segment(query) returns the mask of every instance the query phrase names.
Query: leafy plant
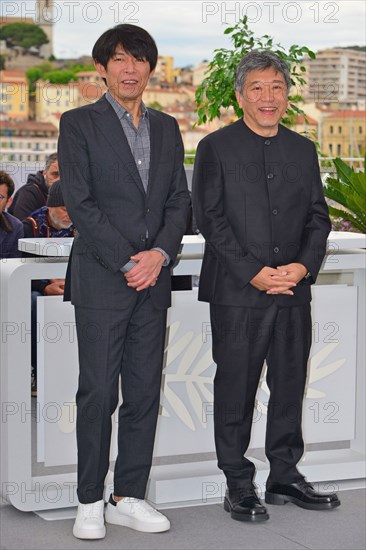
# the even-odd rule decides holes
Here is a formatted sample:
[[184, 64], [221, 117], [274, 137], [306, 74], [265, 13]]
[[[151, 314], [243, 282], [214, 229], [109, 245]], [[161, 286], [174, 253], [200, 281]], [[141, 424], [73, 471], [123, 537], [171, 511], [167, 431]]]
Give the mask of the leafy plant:
[[[341, 218], [349, 222], [354, 229], [362, 233], [366, 233], [366, 178], [365, 169], [357, 172], [338, 157], [332, 160], [336, 169], [337, 177], [328, 176], [325, 183], [324, 190], [325, 196], [338, 204], [336, 206], [329, 204], [329, 211], [331, 216], [336, 219]], [[366, 163], [366, 154], [364, 163]]]
[[[194, 165], [195, 157], [194, 159], [195, 154], [196, 154], [196, 150], [194, 148], [193, 150], [189, 150], [185, 151], [185, 155], [184, 164]], [[189, 156], [189, 157], [186, 155], [194, 155], [194, 156]]]
[[[197, 107], [198, 118], [197, 125], [199, 125], [220, 117], [222, 108], [226, 109], [232, 106], [238, 117], [243, 117], [243, 112], [236, 101], [234, 86], [234, 75], [236, 67], [244, 55], [254, 49], [269, 50], [279, 55], [289, 66], [292, 84], [297, 87], [302, 85], [306, 82], [302, 75], [307, 70], [301, 63], [304, 54], [308, 54], [311, 58], [315, 59], [315, 53], [305, 47], [292, 45], [286, 53], [284, 46], [273, 42], [273, 38], [267, 34], [261, 37], [255, 37], [253, 32], [249, 29], [246, 16], [233, 27], [226, 28], [224, 34], [230, 34], [234, 49], [219, 48], [214, 50], [215, 55], [208, 67], [208, 75], [196, 90], [195, 99]], [[289, 124], [300, 114], [305, 115], [304, 111], [295, 104], [301, 102], [301, 96], [297, 93], [293, 96], [289, 96], [289, 105], [286, 116], [282, 123]]]

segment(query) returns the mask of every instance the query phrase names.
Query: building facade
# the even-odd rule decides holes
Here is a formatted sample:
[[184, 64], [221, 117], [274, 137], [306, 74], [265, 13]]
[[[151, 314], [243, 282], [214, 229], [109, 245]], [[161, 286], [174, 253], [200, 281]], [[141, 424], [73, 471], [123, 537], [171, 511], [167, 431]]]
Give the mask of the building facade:
[[40, 56], [46, 59], [53, 55], [53, 38], [54, 4], [54, 0], [37, 0], [36, 5], [36, 19], [35, 23], [44, 31], [49, 41], [48, 43], [41, 46], [40, 52]]
[[175, 81], [174, 62], [174, 58], [171, 56], [163, 56], [159, 55], [157, 64], [153, 78], [152, 77], [153, 82], [160, 83], [166, 83], [171, 84]]
[[326, 156], [337, 157], [358, 157], [364, 155], [366, 148], [366, 111], [346, 110], [335, 112], [323, 118], [322, 121], [321, 141], [322, 151]]
[[13, 162], [34, 163], [44, 165], [45, 160], [49, 155], [57, 150], [58, 129], [53, 124], [35, 121], [30, 121], [16, 122], [8, 120], [2, 122], [0, 130], [0, 137], [1, 163]]
[[342, 48], [332, 48], [317, 52], [316, 59], [305, 59], [304, 64], [307, 70], [305, 76], [307, 83], [301, 91], [304, 98], [307, 101], [326, 104], [333, 104], [336, 109], [336, 104], [342, 104], [353, 103], [357, 105], [365, 104], [366, 100], [366, 52], [352, 49]]
[[29, 116], [29, 89], [25, 72], [21, 71], [5, 71], [0, 71], [0, 109], [2, 117], [15, 121], [27, 120]]
[[67, 84], [53, 84], [45, 81], [39, 80], [36, 84], [35, 111], [35, 116], [36, 120], [45, 122], [49, 120], [49, 117], [57, 113], [62, 113], [71, 109], [79, 106], [80, 87], [78, 82], [70, 82]]
[[102, 78], [97, 71], [83, 71], [76, 74], [78, 81], [79, 87], [78, 102], [78, 106], [82, 106], [88, 104], [93, 103], [96, 101], [106, 92], [107, 88]]
[[188, 86], [155, 86], [157, 87], [149, 86], [145, 89], [143, 97], [144, 103], [148, 106], [156, 103], [160, 104], [163, 108], [177, 104], [184, 103], [190, 103], [194, 100], [195, 88]]

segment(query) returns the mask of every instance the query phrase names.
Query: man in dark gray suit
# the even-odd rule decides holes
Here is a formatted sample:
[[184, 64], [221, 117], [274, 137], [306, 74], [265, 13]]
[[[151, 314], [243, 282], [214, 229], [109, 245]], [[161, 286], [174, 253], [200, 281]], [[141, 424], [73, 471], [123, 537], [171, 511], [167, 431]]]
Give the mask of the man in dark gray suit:
[[215, 440], [219, 466], [226, 475], [228, 490], [225, 497], [225, 508], [235, 520], [256, 522], [269, 519], [267, 511], [258, 498], [253, 484], [255, 466], [245, 455], [249, 444], [255, 399], [264, 360], [268, 365], [267, 382], [270, 390], [265, 449], [270, 465], [270, 473], [266, 487], [266, 503], [283, 504], [289, 501], [308, 509], [332, 509], [340, 504], [336, 494], [318, 494], [296, 468], [304, 450], [301, 425], [303, 399], [311, 340], [310, 285], [314, 283], [325, 254], [327, 237], [331, 227], [319, 172], [316, 149], [311, 141], [278, 124], [287, 109], [287, 97], [291, 82], [288, 67], [277, 55], [267, 51], [252, 51], [245, 56], [237, 67], [235, 79], [236, 97], [244, 112], [244, 118], [202, 139], [198, 147], [193, 178], [193, 203], [197, 224], [207, 241], [200, 279], [199, 299], [210, 303], [214, 359], [217, 365], [214, 387]]
[[119, 380], [121, 376], [123, 403], [119, 410], [118, 453], [114, 473], [114, 493], [107, 504], [106, 518], [108, 522], [148, 532], [166, 531], [170, 526], [169, 520], [149, 505], [144, 499], [151, 464], [159, 401], [167, 309], [170, 305], [170, 267], [175, 260], [187, 222], [190, 201], [183, 164], [184, 149], [177, 123], [172, 117], [145, 107], [142, 101], [142, 94], [156, 66], [157, 50], [154, 40], [144, 29], [123, 23], [107, 31], [97, 40], [92, 53], [96, 68], [108, 86], [108, 92], [95, 104], [72, 110], [63, 115], [60, 126], [59, 159], [65, 204], [77, 230], [69, 273], [71, 300], [75, 307], [80, 369], [77, 403], [78, 487], [79, 506], [73, 532], [77, 538], [97, 539], [105, 537], [103, 487], [109, 464], [111, 417], [117, 405]]

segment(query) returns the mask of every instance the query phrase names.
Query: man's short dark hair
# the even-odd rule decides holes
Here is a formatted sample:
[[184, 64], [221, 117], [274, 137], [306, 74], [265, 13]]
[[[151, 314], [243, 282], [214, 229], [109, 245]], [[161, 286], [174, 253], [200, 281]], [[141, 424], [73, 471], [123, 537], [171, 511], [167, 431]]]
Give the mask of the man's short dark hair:
[[53, 163], [58, 160], [58, 156], [57, 152], [54, 152], [46, 158], [45, 169], [47, 170], [51, 165]]
[[270, 51], [264, 50], [252, 50], [244, 56], [237, 66], [235, 72], [235, 90], [241, 93], [247, 76], [251, 71], [258, 70], [264, 70], [268, 68], [272, 68], [277, 72], [281, 73], [285, 80], [288, 91], [291, 86], [291, 79], [287, 63], [276, 54]]
[[10, 198], [14, 192], [15, 186], [14, 182], [10, 175], [4, 171], [0, 171], [0, 185], [5, 185], [7, 188], [7, 197]]
[[150, 72], [154, 70], [157, 64], [158, 52], [156, 44], [154, 40], [148, 32], [142, 28], [134, 25], [126, 24], [119, 24], [103, 33], [94, 45], [92, 52], [92, 58], [106, 68], [109, 60], [113, 57], [118, 46], [122, 45], [125, 51], [137, 59], [143, 59], [149, 62], [150, 68]]

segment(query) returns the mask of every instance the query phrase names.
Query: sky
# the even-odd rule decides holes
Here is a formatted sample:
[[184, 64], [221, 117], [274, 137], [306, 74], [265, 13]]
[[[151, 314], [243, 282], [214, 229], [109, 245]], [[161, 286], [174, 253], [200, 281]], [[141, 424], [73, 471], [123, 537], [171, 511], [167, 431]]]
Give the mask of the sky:
[[[277, 42], [287, 48], [293, 44], [306, 46], [315, 51], [330, 47], [356, 45], [366, 45], [366, 2], [362, 0], [313, 1], [263, 0], [239, 2], [233, 1], [189, 1], [163, 0], [159, 1], [77, 0], [55, 0], [54, 23], [54, 53], [57, 58], [72, 58], [90, 54], [93, 45], [98, 37], [107, 29], [119, 23], [129, 23], [141, 26], [148, 30], [157, 43], [160, 55], [173, 55], [176, 66], [196, 65], [205, 59], [212, 60], [214, 48], [230, 47], [230, 40], [224, 33], [225, 28], [238, 22], [243, 16], [247, 14], [250, 28], [258, 37], [268, 33]], [[2, 0], [0, 10], [0, 16], [34, 17], [36, 1]]]

